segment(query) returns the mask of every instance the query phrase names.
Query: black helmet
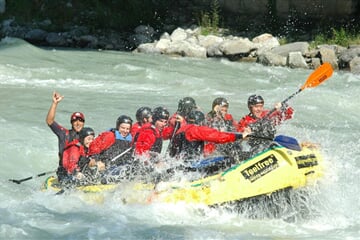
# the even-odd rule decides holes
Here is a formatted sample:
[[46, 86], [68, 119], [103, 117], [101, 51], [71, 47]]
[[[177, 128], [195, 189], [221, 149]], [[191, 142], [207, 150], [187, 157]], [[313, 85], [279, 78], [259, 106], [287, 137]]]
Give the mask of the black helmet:
[[215, 106], [218, 105], [223, 106], [227, 106], [228, 108], [229, 104], [229, 103], [227, 99], [222, 97], [219, 97], [215, 99], [214, 100], [212, 104], [212, 108], [213, 110]]
[[154, 123], [158, 120], [163, 119], [168, 120], [169, 118], [169, 112], [166, 108], [162, 107], [157, 107], [153, 109], [152, 116], [153, 123]]
[[264, 104], [264, 99], [259, 95], [251, 95], [248, 99], [248, 107], [258, 104]]
[[118, 130], [120, 125], [123, 123], [127, 123], [130, 124], [131, 127], [133, 121], [132, 120], [129, 116], [124, 115], [120, 115], [122, 116], [119, 116], [116, 122], [116, 129]]
[[202, 111], [196, 110], [192, 110], [187, 116], [187, 121], [189, 124], [193, 124], [202, 125], [203, 121], [204, 123], [205, 118], [204, 113], [200, 112]]
[[184, 97], [184, 98], [179, 100], [178, 107], [177, 111], [180, 115], [185, 116], [192, 110], [196, 108], [196, 104], [195, 100], [191, 97]]
[[136, 112], [136, 118], [138, 122], [142, 123], [144, 118], [148, 119], [149, 118], [152, 116], [151, 108], [147, 107], [140, 107]]
[[80, 130], [79, 135], [79, 139], [82, 144], [83, 144], [84, 139], [88, 136], [91, 135], [95, 136], [95, 133], [93, 129], [89, 127], [84, 127]]

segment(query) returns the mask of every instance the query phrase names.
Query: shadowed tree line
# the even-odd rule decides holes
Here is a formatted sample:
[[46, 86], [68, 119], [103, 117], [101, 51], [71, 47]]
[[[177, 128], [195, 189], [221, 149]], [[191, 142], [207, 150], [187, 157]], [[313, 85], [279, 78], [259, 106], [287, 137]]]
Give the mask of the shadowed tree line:
[[29, 24], [42, 21], [50, 18], [52, 24], [45, 29], [49, 31], [62, 31], [71, 25], [87, 26], [91, 31], [104, 30], [112, 30], [122, 32], [132, 31], [136, 27], [140, 25], [149, 25], [153, 27], [160, 33], [172, 27], [189, 27], [193, 24], [202, 25], [205, 16], [214, 12], [218, 15], [212, 17], [217, 19], [216, 27], [228, 29], [228, 33], [251, 37], [267, 32], [280, 37], [285, 37], [291, 40], [309, 40], [320, 32], [325, 35], [334, 33], [332, 29], [344, 29], [350, 33], [358, 33], [359, 29], [360, 2], [355, 16], [350, 16], [339, 19], [324, 16], [320, 19], [303, 18], [301, 14], [294, 10], [285, 18], [278, 18], [274, 5], [276, 1], [268, 0], [268, 14], [250, 17], [227, 12], [220, 8], [217, 0], [202, 1], [202, 4], [195, 4], [190, 1], [168, 0], [88, 0], [84, 1], [58, 0], [18, 0], [6, 2], [6, 12], [0, 16], [2, 20], [13, 18], [20, 24]]

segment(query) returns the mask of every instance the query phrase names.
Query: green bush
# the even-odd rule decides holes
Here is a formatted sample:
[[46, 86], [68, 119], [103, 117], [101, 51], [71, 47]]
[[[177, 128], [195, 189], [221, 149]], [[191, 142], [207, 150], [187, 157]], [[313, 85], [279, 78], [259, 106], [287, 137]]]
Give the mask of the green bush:
[[201, 11], [200, 14], [198, 24], [201, 28], [201, 33], [204, 35], [212, 34], [216, 34], [219, 32], [220, 16], [220, 5], [218, 1], [219, 0], [213, 0], [210, 6], [210, 11]]
[[342, 46], [347, 47], [352, 44], [359, 44], [360, 42], [360, 35], [356, 33], [353, 33], [344, 29], [345, 28], [341, 28], [338, 30], [332, 27], [331, 32], [328, 37], [325, 34], [321, 33], [317, 34], [315, 37], [314, 41], [312, 41], [311, 46], [314, 47], [321, 44], [334, 44]]

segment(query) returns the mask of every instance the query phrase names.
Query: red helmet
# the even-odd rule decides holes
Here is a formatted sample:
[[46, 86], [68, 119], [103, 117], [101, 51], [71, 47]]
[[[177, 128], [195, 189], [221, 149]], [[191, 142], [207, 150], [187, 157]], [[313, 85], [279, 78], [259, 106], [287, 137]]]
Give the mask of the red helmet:
[[75, 112], [71, 115], [70, 122], [72, 122], [78, 119], [83, 122], [85, 122], [85, 117], [83, 113], [79, 112]]

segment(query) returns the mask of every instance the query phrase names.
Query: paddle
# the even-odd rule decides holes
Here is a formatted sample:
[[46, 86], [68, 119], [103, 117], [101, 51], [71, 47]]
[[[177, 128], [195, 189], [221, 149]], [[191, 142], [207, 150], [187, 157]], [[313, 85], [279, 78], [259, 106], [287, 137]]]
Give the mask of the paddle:
[[112, 159], [111, 158], [110, 162], [114, 162], [115, 161], [119, 158], [126, 154], [128, 152], [134, 148], [132, 147], [130, 147], [124, 151], [116, 156]]
[[49, 172], [44, 172], [36, 175], [34, 176], [29, 177], [18, 180], [13, 179], [9, 179], [9, 181], [19, 184], [21, 184], [23, 182], [39, 177], [54, 173], [57, 171], [47, 171]]
[[[304, 84], [301, 87], [298, 91], [294, 93], [280, 103], [283, 105], [289, 100], [302, 91], [307, 88], [312, 88], [316, 87], [331, 77], [333, 73], [333, 69], [330, 63], [326, 62], [325, 62], [311, 73]], [[263, 118], [270, 116], [275, 110], [276, 112], [276, 108], [274, 108]]]
[[171, 149], [175, 135], [180, 126], [180, 122], [178, 121], [176, 121], [173, 132], [172, 131], [172, 135], [169, 141], [169, 143], [166, 150], [165, 155], [167, 155], [171, 150]]

